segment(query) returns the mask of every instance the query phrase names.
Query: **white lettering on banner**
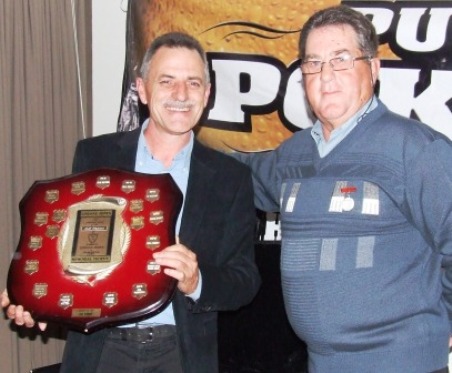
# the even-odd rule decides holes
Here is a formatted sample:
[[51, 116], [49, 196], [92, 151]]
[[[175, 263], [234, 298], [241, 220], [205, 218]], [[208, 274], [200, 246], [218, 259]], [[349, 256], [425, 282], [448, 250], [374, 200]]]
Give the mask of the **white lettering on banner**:
[[[215, 97], [213, 109], [209, 113], [208, 122], [213, 119], [215, 123], [222, 122], [226, 124], [221, 128], [227, 129], [230, 124], [230, 129], [247, 131], [250, 126], [251, 114], [256, 113], [262, 114], [277, 111], [283, 123], [300, 129], [310, 127], [312, 123], [312, 118], [307, 108], [301, 83], [301, 76], [298, 62], [294, 62], [286, 71], [281, 72], [279, 68], [262, 62], [249, 61], [250, 54], [245, 62], [231, 59], [211, 60], [215, 78]], [[379, 96], [390, 109], [402, 115], [409, 117], [412, 112], [423, 122], [452, 138], [452, 114], [447, 104], [452, 98], [452, 71], [442, 71], [434, 70], [430, 72], [430, 83], [422, 93], [415, 95], [415, 87], [419, 80], [420, 69], [396, 68], [383, 68], [380, 72], [380, 92]], [[249, 76], [250, 86], [247, 92], [240, 92], [239, 76], [244, 73]], [[282, 95], [282, 99], [277, 100], [278, 94]], [[261, 56], [253, 56], [257, 61]]]
[[[365, 15], [370, 16], [376, 30], [377, 34], [382, 35], [389, 31], [393, 22], [398, 19], [397, 23], [393, 25], [395, 32], [395, 44], [399, 47], [407, 51], [416, 52], [431, 52], [436, 51], [444, 47], [447, 39], [447, 30], [449, 21], [452, 14], [452, 8], [443, 7], [439, 8], [402, 8], [398, 13], [396, 19], [394, 10], [384, 8], [364, 7], [354, 7], [355, 10], [359, 11]], [[418, 40], [418, 30], [422, 30], [425, 36], [422, 40]], [[424, 24], [422, 18], [428, 19]]]
[[364, 8], [353, 8], [358, 11], [359, 11], [365, 15], [371, 16], [373, 24], [377, 33], [377, 34], [381, 35], [389, 30], [394, 16], [394, 12], [392, 10], [384, 8], [379, 8], [368, 7]]
[[[213, 59], [211, 63], [216, 83], [215, 98], [215, 103], [209, 114], [209, 120], [217, 120], [235, 123], [246, 123], [245, 115], [253, 111], [253, 108], [260, 107], [264, 107], [273, 103], [277, 96], [281, 78], [281, 73], [275, 64], [266, 63], [265, 58], [251, 61], [235, 59], [231, 60], [231, 54], [224, 54], [224, 56], [228, 56], [228, 60]], [[232, 100], [231, 93], [235, 94]], [[276, 64], [281, 65], [278, 60]], [[244, 109], [248, 106], [249, 110]]]
[[432, 71], [430, 85], [420, 94], [414, 98], [414, 86], [418, 82], [419, 74], [419, 70], [401, 69], [381, 69], [380, 76], [381, 84], [380, 97], [385, 104], [392, 110], [404, 116], [410, 116], [411, 111], [414, 111], [421, 121], [423, 122], [452, 139], [452, 114], [446, 103], [452, 98], [452, 71]]
[[[452, 85], [451, 26], [452, 8], [446, 6], [445, 2], [435, 1], [419, 1], [413, 7], [413, 2], [386, 2], [377, 7], [374, 2], [356, 1], [341, 1], [369, 17], [374, 25], [382, 43], [389, 45], [391, 50], [399, 59], [383, 60], [379, 78], [380, 82], [379, 96], [390, 109], [404, 116], [416, 118], [452, 138]], [[213, 73], [213, 94], [206, 126], [234, 131], [252, 132], [252, 117], [277, 112], [282, 124], [292, 131], [309, 127], [313, 124], [313, 116], [308, 107], [302, 87], [302, 78], [299, 67], [299, 61], [295, 61], [287, 67], [279, 60], [270, 56], [258, 55], [214, 52], [208, 53]]]
[[[418, 52], [426, 52], [439, 50], [445, 44], [446, 38], [446, 32], [449, 20], [452, 13], [452, 9], [448, 8], [434, 9], [414, 8], [412, 9], [402, 9], [400, 13], [400, 20], [397, 27], [396, 40], [397, 44], [406, 50]], [[417, 31], [419, 28], [421, 16], [422, 17], [426, 15], [430, 18], [429, 19], [425, 32], [426, 36], [424, 41], [416, 40]]]

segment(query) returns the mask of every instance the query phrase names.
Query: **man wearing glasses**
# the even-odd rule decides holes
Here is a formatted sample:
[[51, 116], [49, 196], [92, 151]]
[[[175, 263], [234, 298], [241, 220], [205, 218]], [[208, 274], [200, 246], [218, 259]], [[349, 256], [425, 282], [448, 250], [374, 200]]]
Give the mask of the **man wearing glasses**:
[[336, 6], [319, 11], [308, 20], [302, 29], [299, 47], [304, 88], [307, 100], [317, 119], [312, 129], [299, 131], [272, 152], [239, 157], [253, 169], [256, 206], [263, 211], [280, 211], [282, 236], [281, 272], [285, 307], [293, 329], [308, 345], [309, 373], [383, 373], [416, 373], [447, 372], [449, 335], [452, 305], [452, 144], [447, 138], [424, 124], [392, 113], [373, 93], [381, 62], [377, 57], [378, 40], [374, 27], [365, 16], [345, 6]]

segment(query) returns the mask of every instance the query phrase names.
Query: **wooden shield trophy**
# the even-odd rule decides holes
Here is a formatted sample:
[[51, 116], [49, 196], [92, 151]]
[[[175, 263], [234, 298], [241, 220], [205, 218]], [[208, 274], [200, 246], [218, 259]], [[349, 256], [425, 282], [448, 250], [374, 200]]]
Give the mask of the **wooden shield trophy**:
[[90, 332], [99, 328], [143, 319], [157, 313], [170, 302], [176, 287], [176, 281], [163, 273], [162, 268], [153, 261], [153, 253], [175, 243], [175, 228], [183, 197], [181, 192], [169, 174], [152, 175], [109, 169], [98, 169], [52, 180], [35, 182], [20, 202], [21, 226], [20, 240], [9, 269], [7, 285], [9, 295], [13, 304], [23, 305], [37, 321], [56, 321], [79, 331]]

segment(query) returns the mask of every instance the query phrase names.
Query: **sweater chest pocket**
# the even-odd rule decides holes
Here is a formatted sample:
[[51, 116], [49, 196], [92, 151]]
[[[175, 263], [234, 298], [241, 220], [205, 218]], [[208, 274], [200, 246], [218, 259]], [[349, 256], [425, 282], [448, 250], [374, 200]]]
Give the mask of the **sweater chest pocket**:
[[[311, 226], [316, 223], [322, 224], [332, 219], [336, 221], [338, 219], [352, 223], [366, 221], [370, 224], [369, 229], [373, 225], [375, 229], [388, 228], [397, 229], [406, 224], [406, 219], [395, 203], [396, 196], [390, 194], [378, 185], [370, 181], [359, 179], [344, 179], [315, 177], [303, 179], [286, 179], [282, 185], [280, 203], [282, 219], [295, 222], [306, 223]], [[353, 230], [352, 226], [347, 228]]]

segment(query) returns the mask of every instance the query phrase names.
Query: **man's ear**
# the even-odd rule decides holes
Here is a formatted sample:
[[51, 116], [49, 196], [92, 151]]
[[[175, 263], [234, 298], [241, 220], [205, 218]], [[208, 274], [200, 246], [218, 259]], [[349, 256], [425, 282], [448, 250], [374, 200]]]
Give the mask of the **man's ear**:
[[136, 77], [136, 86], [139, 97], [141, 102], [145, 105], [147, 105], [148, 101], [148, 99], [146, 93], [144, 81], [142, 78], [138, 77], [137, 79]]
[[375, 57], [370, 60], [371, 75], [372, 81], [372, 85], [374, 88], [377, 81], [379, 76], [380, 66], [380, 59], [376, 57]]
[[207, 106], [210, 94], [211, 88], [211, 84], [209, 83], [206, 88], [204, 95], [204, 109]]

